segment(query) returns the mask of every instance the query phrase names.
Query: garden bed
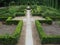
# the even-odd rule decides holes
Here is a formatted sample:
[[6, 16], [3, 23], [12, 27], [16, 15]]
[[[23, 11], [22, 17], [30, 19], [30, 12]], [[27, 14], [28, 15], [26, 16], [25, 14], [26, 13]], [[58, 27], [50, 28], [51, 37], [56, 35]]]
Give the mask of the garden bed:
[[60, 25], [59, 25], [55, 22], [54, 22], [50, 25], [45, 23], [43, 24], [42, 25], [44, 32], [48, 35], [60, 35]]
[[41, 43], [46, 44], [60, 44], [60, 24], [59, 26], [60, 22], [60, 20], [57, 24], [57, 21], [55, 21], [51, 24], [47, 23], [39, 23], [42, 21], [35, 21], [35, 22], [39, 36], [41, 40]]
[[0, 44], [7, 45], [12, 45], [16, 44], [20, 36], [23, 24], [23, 21], [21, 21], [11, 20], [11, 17], [9, 18], [5, 21], [0, 21]]
[[4, 24], [5, 22], [0, 21], [0, 35], [8, 34], [12, 34], [15, 30], [16, 26], [15, 24], [8, 25]]

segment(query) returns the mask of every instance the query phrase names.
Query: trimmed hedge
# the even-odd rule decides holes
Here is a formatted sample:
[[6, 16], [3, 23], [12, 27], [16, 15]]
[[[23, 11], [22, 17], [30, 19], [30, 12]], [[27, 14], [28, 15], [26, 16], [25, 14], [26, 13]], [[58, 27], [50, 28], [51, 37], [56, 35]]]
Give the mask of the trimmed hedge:
[[0, 10], [0, 17], [7, 17], [5, 18], [11, 17], [15, 17], [17, 13], [18, 16], [25, 16], [25, 14], [26, 10], [25, 12], [26, 6], [22, 5], [19, 6], [12, 6], [6, 7], [6, 10], [5, 8], [1, 9]]
[[[5, 18], [2, 18], [0, 19], [5, 21], [5, 24], [9, 25], [14, 24], [18, 26], [16, 28], [12, 35], [7, 34], [3, 35], [0, 35], [0, 44], [7, 45], [15, 45], [17, 42], [20, 36], [23, 24], [23, 21], [22, 20], [18, 21], [16, 20], [12, 20], [12, 17], [7, 18], [9, 19]], [[7, 19], [7, 20], [6, 21], [6, 19]]]
[[18, 12], [17, 11], [16, 16], [25, 16], [25, 13], [22, 13]]
[[60, 18], [60, 12], [59, 11], [55, 9], [50, 7], [43, 6], [39, 5], [41, 6], [37, 5], [31, 6], [32, 7], [31, 14], [32, 12], [32, 16], [40, 16], [47, 17], [47, 16], [53, 19], [54, 20], [59, 20]]
[[37, 29], [37, 30], [39, 34], [41, 39], [46, 36], [46, 35], [43, 30], [40, 22], [36, 20], [35, 22]]
[[12, 20], [12, 17], [9, 17], [6, 21], [7, 26], [8, 25], [13, 24], [17, 25], [19, 21], [17, 20]]
[[52, 24], [52, 19], [48, 17], [46, 17], [45, 20], [39, 20], [40, 23]]
[[53, 44], [58, 44], [59, 43], [60, 45], [60, 35], [50, 35], [48, 36], [44, 31], [42, 27], [40, 22], [39, 21], [35, 21], [35, 22], [37, 29], [39, 36], [41, 40], [41, 43], [46, 44], [50, 44], [48, 43], [52, 44], [55, 43]]
[[0, 17], [0, 21], [6, 21], [7, 18], [5, 17]]
[[31, 9], [32, 16], [41, 16], [41, 7], [36, 5], [32, 6], [34, 7], [31, 6], [32, 10]]
[[[0, 35], [0, 44], [9, 45], [15, 45], [17, 42], [20, 36], [23, 24], [23, 21], [19, 21], [17, 24], [18, 24], [16, 28], [16, 29], [12, 35], [6, 34], [4, 35]], [[14, 21], [14, 23], [15, 23], [15, 22]]]
[[12, 36], [17, 39], [18, 39], [18, 38], [20, 35], [22, 29], [23, 23], [22, 19], [18, 24], [16, 29]]
[[36, 13], [32, 14], [32, 16], [43, 16], [39, 13], [34, 14]]

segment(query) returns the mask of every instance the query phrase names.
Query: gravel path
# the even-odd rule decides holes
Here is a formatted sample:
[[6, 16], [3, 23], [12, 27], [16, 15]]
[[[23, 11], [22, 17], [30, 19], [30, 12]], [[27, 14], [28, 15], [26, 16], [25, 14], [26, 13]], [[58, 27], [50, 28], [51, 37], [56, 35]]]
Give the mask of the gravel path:
[[32, 29], [33, 35], [34, 45], [42, 45], [40, 41], [39, 35], [36, 29], [35, 23], [36, 22], [32, 21]]
[[16, 17], [11, 20], [22, 20], [26, 19], [25, 15], [24, 17]]
[[30, 13], [31, 15], [30, 11], [31, 13], [31, 10], [27, 10], [26, 16], [27, 14], [26, 21], [26, 36], [25, 41], [25, 45], [33, 45], [33, 41], [32, 30], [31, 18]]

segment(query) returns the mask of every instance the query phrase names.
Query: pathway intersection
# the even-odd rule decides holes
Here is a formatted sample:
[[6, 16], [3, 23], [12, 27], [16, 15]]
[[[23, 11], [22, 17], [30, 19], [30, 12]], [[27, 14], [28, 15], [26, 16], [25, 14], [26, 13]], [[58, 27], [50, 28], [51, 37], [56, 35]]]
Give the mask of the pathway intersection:
[[[37, 32], [36, 27], [34, 27], [35, 26], [35, 20], [41, 20], [41, 19], [46, 20], [42, 17], [41, 18], [37, 16], [37, 17], [34, 16], [33, 17], [31, 16], [31, 10], [26, 10], [27, 13], [26, 13], [26, 16], [23, 17], [16, 17], [11, 20], [23, 20], [24, 24], [23, 26], [24, 29], [22, 30], [23, 32], [22, 32], [22, 35], [21, 34], [20, 41], [17, 41], [22, 43], [18, 43], [18, 45], [21, 44], [21, 45], [37, 45], [37, 42], [39, 42], [38, 45], [41, 45], [39, 39], [38, 33], [36, 35], [31, 32], [34, 32], [34, 30], [36, 30], [35, 32]], [[34, 23], [34, 24], [33, 23]], [[23, 36], [22, 36], [23, 35]], [[37, 36], [37, 37], [36, 36]], [[24, 37], [24, 38], [23, 37]], [[23, 39], [22, 39], [23, 38]], [[23, 41], [22, 41], [23, 40]], [[35, 44], [34, 44], [35, 43]]]
[[[22, 32], [17, 44], [15, 45], [56, 45], [56, 44], [41, 44], [40, 39], [38, 33], [36, 29], [35, 22], [35, 20], [45, 20], [45, 18], [37, 16], [32, 16], [31, 14], [31, 10], [26, 10], [26, 16], [22, 17], [16, 17], [11, 20], [23, 20], [24, 25], [23, 23], [23, 25]], [[58, 43], [57, 45], [60, 45]]]

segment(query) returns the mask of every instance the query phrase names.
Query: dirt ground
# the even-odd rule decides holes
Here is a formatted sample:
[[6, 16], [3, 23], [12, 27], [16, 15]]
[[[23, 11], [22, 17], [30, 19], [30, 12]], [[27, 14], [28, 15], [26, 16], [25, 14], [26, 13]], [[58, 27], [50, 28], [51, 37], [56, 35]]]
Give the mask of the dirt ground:
[[60, 35], [60, 26], [58, 24], [54, 23], [52, 25], [44, 24], [42, 24], [43, 29], [46, 34], [49, 35]]
[[0, 35], [4, 35], [7, 34], [12, 35], [12, 34], [15, 30], [17, 25], [9, 25], [3, 24], [1, 21], [0, 24]]

